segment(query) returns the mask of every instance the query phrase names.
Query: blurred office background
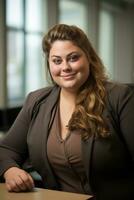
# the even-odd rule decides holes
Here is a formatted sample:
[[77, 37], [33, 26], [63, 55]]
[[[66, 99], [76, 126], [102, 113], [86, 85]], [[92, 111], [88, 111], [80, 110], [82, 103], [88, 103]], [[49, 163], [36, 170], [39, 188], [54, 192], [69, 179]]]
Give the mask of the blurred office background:
[[47, 76], [45, 69], [45, 59], [42, 52], [41, 45], [41, 41], [43, 36], [48, 30], [52, 26], [57, 23], [64, 23], [77, 25], [83, 29], [87, 34], [98, 54], [99, 54], [103, 61], [111, 78], [117, 81], [127, 83], [134, 83], [134, 0], [0, 0], [0, 127], [4, 126], [6, 128], [7, 124], [10, 124], [16, 114], [23, 103], [26, 96], [29, 92], [48, 85]]

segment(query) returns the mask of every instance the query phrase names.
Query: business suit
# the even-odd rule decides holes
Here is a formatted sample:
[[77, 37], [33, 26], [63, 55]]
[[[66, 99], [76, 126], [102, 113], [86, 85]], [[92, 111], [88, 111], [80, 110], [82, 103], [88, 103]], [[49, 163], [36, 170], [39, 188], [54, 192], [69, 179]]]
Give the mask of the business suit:
[[[106, 85], [108, 95], [106, 98], [106, 107], [103, 113], [104, 118], [109, 121], [110, 135], [108, 138], [96, 138], [92, 136], [86, 141], [82, 141], [83, 160], [86, 173], [89, 182], [91, 193], [97, 194], [97, 199], [125, 199], [129, 196], [129, 200], [133, 196], [134, 180], [134, 142], [133, 138], [134, 130], [133, 120], [134, 102], [134, 93], [129, 87], [108, 83]], [[22, 110], [10, 130], [8, 135], [0, 146], [0, 176], [10, 167], [15, 166], [21, 166], [26, 158], [29, 157], [32, 164], [41, 176], [44, 184], [44, 187], [54, 189], [59, 189], [58, 183], [51, 169], [51, 167], [48, 161], [46, 147], [48, 134], [52, 124], [54, 115], [52, 116], [53, 111], [58, 101], [60, 89], [58, 87], [42, 89], [30, 94], [27, 99]], [[117, 122], [118, 119], [120, 123], [120, 133], [119, 133], [115, 122], [112, 115], [113, 111]]]

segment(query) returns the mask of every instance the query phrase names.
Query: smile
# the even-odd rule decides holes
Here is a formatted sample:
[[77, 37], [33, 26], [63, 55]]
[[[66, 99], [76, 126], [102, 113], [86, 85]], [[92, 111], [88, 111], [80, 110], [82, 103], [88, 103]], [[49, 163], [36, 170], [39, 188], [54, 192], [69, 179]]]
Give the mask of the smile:
[[76, 73], [70, 73], [72, 74], [67, 74], [61, 75], [61, 77], [66, 78], [72, 77], [76, 75]]

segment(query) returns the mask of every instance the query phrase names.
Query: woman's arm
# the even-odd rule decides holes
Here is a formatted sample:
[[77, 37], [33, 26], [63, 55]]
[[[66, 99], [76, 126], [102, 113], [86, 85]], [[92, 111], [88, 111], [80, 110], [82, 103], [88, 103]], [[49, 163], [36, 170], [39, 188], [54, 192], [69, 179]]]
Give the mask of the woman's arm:
[[122, 85], [114, 85], [112, 89], [110, 90], [109, 95], [109, 100], [111, 107], [112, 115], [116, 124], [116, 127], [121, 131], [118, 131], [121, 137], [124, 141], [132, 159], [134, 162], [134, 118], [134, 88], [131, 88], [125, 85], [121, 84]]
[[127, 88], [125, 92], [120, 94], [119, 105], [118, 113], [120, 122], [120, 129], [122, 134], [127, 147], [129, 151], [131, 157], [134, 163], [134, 88]]
[[23, 163], [26, 159], [28, 157], [27, 142], [27, 135], [31, 119], [32, 107], [31, 95], [29, 95], [22, 109], [18, 115], [14, 123], [4, 138], [0, 143], [0, 176], [4, 177], [5, 179], [6, 185], [8, 190], [11, 191], [15, 191], [17, 192], [21, 190], [28, 190], [32, 188], [34, 184], [32, 179], [30, 175], [26, 172], [24, 170], [20, 169]]

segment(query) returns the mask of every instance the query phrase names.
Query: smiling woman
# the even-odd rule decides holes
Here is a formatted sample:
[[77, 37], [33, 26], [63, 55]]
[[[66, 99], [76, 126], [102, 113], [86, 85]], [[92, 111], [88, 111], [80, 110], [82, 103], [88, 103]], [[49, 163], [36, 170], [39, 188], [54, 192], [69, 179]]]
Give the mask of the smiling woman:
[[[55, 41], [52, 45], [49, 56], [49, 60], [50, 70], [51, 75], [55, 83], [61, 87], [61, 94], [63, 90], [77, 92], [77, 91], [83, 84], [87, 79], [89, 75], [89, 62], [87, 57], [85, 53], [80, 48], [73, 44], [73, 42], [69, 41]], [[58, 52], [57, 50], [58, 48]]]
[[99, 57], [96, 53], [85, 33], [79, 27], [62, 24], [57, 24], [49, 30], [43, 38], [42, 46], [47, 59], [48, 68], [54, 84], [52, 87], [44, 88], [33, 92], [29, 94], [23, 107], [17, 118], [6, 137], [2, 141], [0, 145], [0, 174], [5, 180], [8, 191], [13, 191], [17, 192], [30, 190], [34, 187], [34, 183], [30, 174], [22, 168], [24, 162], [28, 157], [32, 166], [41, 176], [44, 188], [54, 189], [71, 192], [89, 194], [95, 196], [100, 200], [115, 200], [119, 199], [124, 200], [134, 200], [134, 157], [133, 122], [134, 98], [134, 92], [127, 85], [118, 83], [110, 82], [105, 72], [105, 69]]
[[[102, 134], [102, 136], [106, 136], [108, 131], [105, 123], [102, 117], [99, 118], [95, 116], [98, 112], [102, 112], [96, 109], [103, 109], [104, 105], [103, 99], [105, 95], [104, 83], [107, 79], [104, 67], [100, 59], [94, 50], [92, 46], [85, 33], [79, 28], [75, 26], [70, 26], [63, 24], [59, 24], [52, 28], [48, 33], [43, 39], [43, 50], [47, 56], [48, 64], [48, 69], [52, 78], [53, 82], [60, 87], [59, 113], [61, 122], [60, 123], [61, 128], [60, 133], [62, 137], [66, 138], [68, 131], [65, 126], [68, 126], [69, 130], [80, 129], [85, 130], [81, 137], [88, 137], [93, 131], [91, 127], [94, 126], [94, 119], [96, 118], [97, 121], [100, 121], [100, 128], [99, 133], [96, 132], [96, 134]], [[77, 55], [77, 59], [73, 61], [69, 59], [71, 55]], [[58, 64], [54, 62], [58, 57]], [[90, 115], [93, 121], [88, 119]], [[95, 108], [96, 112], [92, 112]], [[87, 97], [86, 101], [85, 99], [86, 95]], [[89, 133], [89, 129], [91, 130]]]

